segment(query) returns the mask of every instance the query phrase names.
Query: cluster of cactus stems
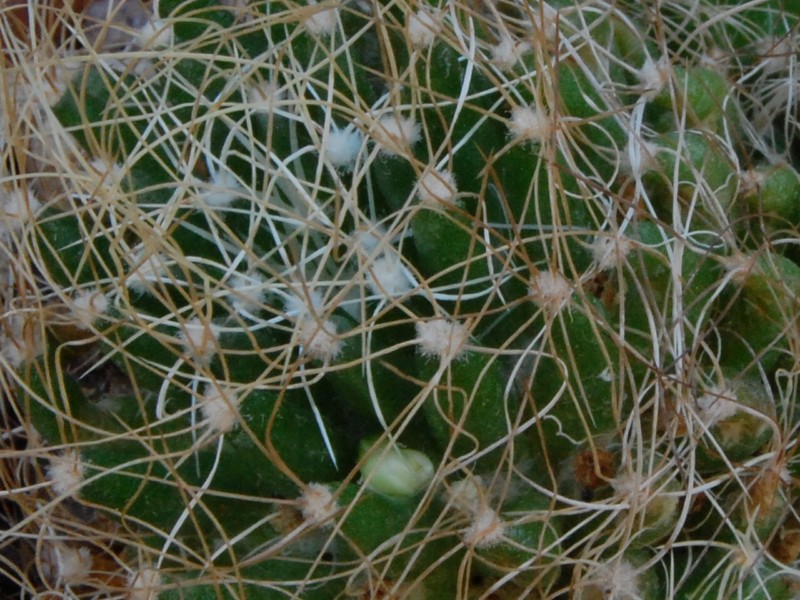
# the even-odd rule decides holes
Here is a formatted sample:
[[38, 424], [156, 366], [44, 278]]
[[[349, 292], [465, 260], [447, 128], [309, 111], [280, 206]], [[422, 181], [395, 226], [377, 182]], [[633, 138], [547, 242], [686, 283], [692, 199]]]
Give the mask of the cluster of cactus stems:
[[790, 599], [800, 594], [800, 523], [797, 390], [800, 373], [800, 8], [792, 1], [699, 0], [688, 2], [365, 0], [319, 1], [97, 0], [86, 8], [0, 10], [3, 54], [0, 216], [4, 317], [0, 354], [4, 391], [4, 577], [32, 597], [159, 599], [510, 598], [713, 598]]

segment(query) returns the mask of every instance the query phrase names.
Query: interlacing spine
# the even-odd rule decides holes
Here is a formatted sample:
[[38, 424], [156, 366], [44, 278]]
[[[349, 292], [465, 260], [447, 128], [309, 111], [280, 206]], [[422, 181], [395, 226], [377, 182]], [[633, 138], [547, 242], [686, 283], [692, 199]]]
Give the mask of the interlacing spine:
[[0, 9], [4, 87], [0, 115], [0, 263], [6, 293], [0, 362], [6, 396], [8, 532], [0, 538], [36, 566], [11, 557], [0, 570], [30, 595], [139, 599], [274, 598], [712, 598], [791, 599], [800, 594], [797, 377], [800, 373], [800, 128], [798, 124], [800, 8], [784, 0], [647, 3], [558, 0], [554, 2], [206, 0], [93, 0], [56, 8]]

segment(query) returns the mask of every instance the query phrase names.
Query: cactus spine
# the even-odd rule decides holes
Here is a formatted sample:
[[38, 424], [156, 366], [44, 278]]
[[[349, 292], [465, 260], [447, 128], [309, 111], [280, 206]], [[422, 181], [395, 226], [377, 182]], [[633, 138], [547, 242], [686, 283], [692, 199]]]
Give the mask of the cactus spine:
[[2, 366], [9, 399], [7, 445], [22, 477], [8, 489], [33, 494], [11, 534], [23, 541], [38, 523], [37, 574], [19, 579], [26, 591], [127, 598], [709, 598], [742, 592], [748, 598], [792, 598], [797, 592], [797, 391], [800, 297], [800, 156], [796, 75], [800, 13], [790, 2], [676, 2], [653, 8], [632, 2], [338, 2], [163, 0], [148, 5], [100, 0], [61, 11], [68, 35], [61, 46], [53, 32], [45, 49], [24, 40], [9, 19], [2, 132], [2, 261], [8, 290]]

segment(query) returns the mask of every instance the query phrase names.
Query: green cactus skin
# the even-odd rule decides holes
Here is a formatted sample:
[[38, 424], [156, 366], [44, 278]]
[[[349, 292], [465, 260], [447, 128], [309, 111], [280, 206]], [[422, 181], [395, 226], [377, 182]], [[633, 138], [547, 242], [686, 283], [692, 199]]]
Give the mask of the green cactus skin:
[[[679, 483], [669, 477], [669, 471], [664, 469], [647, 481], [643, 481], [637, 471], [636, 456], [625, 459], [618, 441], [613, 436], [601, 435], [577, 449], [561, 464], [558, 477], [559, 489], [565, 496], [585, 502], [593, 502], [604, 506], [620, 504], [627, 505], [625, 509], [617, 511], [615, 519], [601, 512], [577, 511], [567, 519], [570, 526], [578, 528], [575, 533], [576, 539], [593, 539], [607, 535], [622, 526], [631, 530], [625, 541], [628, 549], [639, 549], [651, 546], [662, 540], [673, 531], [680, 516]], [[663, 457], [644, 455], [641, 460], [648, 460], [659, 466], [665, 462]]]
[[531, 399], [535, 407], [538, 422], [532, 442], [536, 455], [546, 456], [551, 464], [558, 464], [578, 446], [598, 433], [613, 433], [624, 414], [626, 401], [621, 381], [611, 375], [620, 359], [618, 347], [607, 329], [609, 320], [602, 305], [593, 298], [574, 295], [543, 321], [535, 320], [530, 331], [541, 331], [544, 335], [540, 357], [534, 359], [529, 384]]
[[746, 557], [737, 555], [743, 551], [737, 548], [728, 549], [714, 547], [706, 549], [695, 548], [690, 552], [683, 548], [672, 551], [665, 562], [674, 569], [675, 577], [680, 583], [676, 587], [673, 597], [682, 600], [709, 600], [731, 594], [744, 599], [757, 600], [755, 599], [786, 600], [796, 597], [792, 587], [791, 578], [784, 576], [769, 557], [755, 556], [749, 566]]
[[742, 178], [746, 182], [740, 195], [747, 213], [763, 219], [763, 225], [769, 238], [785, 229], [795, 229], [800, 223], [800, 174], [789, 164], [784, 163], [775, 165], [757, 165]]
[[502, 442], [509, 434], [509, 424], [517, 420], [521, 405], [517, 397], [507, 394], [507, 374], [502, 362], [485, 353], [470, 352], [451, 361], [442, 371], [439, 360], [422, 356], [418, 358], [420, 375], [428, 381], [441, 370], [441, 376], [437, 387], [425, 401], [423, 409], [428, 424], [440, 448], [449, 450], [450, 456], [464, 456], [475, 453], [480, 453], [495, 445], [496, 449], [478, 460], [479, 470], [493, 468], [501, 459], [507, 444]]
[[708, 67], [696, 67], [686, 68], [679, 65], [673, 68], [672, 79], [675, 85], [674, 93], [676, 101], [673, 106], [673, 90], [667, 87], [654, 97], [647, 109], [652, 115], [650, 121], [654, 123], [656, 128], [661, 131], [675, 131], [678, 123], [685, 122], [686, 126], [695, 129], [706, 129], [720, 134], [738, 116], [732, 108], [734, 101], [728, 97], [732, 84], [718, 71]]
[[[512, 582], [515, 587], [540, 590], [545, 595], [559, 577], [559, 568], [554, 564], [561, 551], [559, 542], [560, 530], [558, 520], [548, 515], [550, 501], [537, 494], [526, 493], [505, 502], [497, 513], [503, 525], [501, 534], [497, 539], [483, 545], [479, 544], [475, 550], [478, 569], [488, 576], [513, 574]], [[517, 515], [525, 515], [521, 520]]]
[[769, 374], [791, 354], [794, 333], [785, 327], [786, 315], [797, 313], [798, 295], [800, 291], [800, 268], [793, 261], [774, 252], [768, 250], [736, 258], [730, 264], [729, 269], [734, 275], [733, 283], [729, 288], [733, 296], [724, 309], [719, 329], [722, 337], [722, 351], [721, 362], [728, 369], [741, 371], [751, 369], [756, 362], [760, 368]]
[[738, 183], [737, 171], [722, 142], [709, 132], [701, 130], [688, 130], [682, 133], [672, 132], [662, 135], [649, 150], [653, 155], [652, 170], [646, 174], [645, 182], [660, 216], [668, 223], [672, 221], [673, 198], [678, 197], [683, 213], [692, 214], [699, 222], [697, 230], [709, 225], [713, 230], [718, 230], [720, 221], [732, 207]]
[[701, 440], [697, 447], [696, 458], [698, 469], [707, 472], [726, 470], [727, 461], [737, 463], [751, 457], [760, 449], [766, 446], [773, 436], [772, 422], [775, 417], [773, 402], [760, 380], [752, 378], [736, 377], [727, 380], [722, 388], [708, 390], [696, 400], [700, 418], [707, 432], [703, 431]]

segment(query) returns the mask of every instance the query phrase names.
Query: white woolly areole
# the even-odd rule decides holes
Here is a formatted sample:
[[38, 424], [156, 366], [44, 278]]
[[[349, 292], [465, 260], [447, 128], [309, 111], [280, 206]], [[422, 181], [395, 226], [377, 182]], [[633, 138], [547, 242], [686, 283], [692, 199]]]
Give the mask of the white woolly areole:
[[147, 49], [164, 48], [170, 47], [173, 43], [174, 35], [174, 29], [172, 24], [167, 25], [163, 20], [154, 18], [145, 23], [138, 31], [136, 35], [140, 47]]
[[363, 142], [363, 137], [361, 132], [352, 128], [343, 128], [330, 131], [324, 140], [322, 146], [324, 158], [335, 168], [347, 171], [351, 170], [361, 149]]
[[84, 466], [77, 451], [73, 450], [67, 450], [62, 456], [55, 456], [50, 459], [50, 464], [46, 471], [47, 477], [51, 483], [51, 487], [54, 492], [60, 496], [68, 496], [76, 492], [84, 479]]
[[750, 277], [758, 272], [757, 254], [747, 254], [740, 252], [734, 252], [731, 256], [723, 258], [722, 263], [724, 267], [729, 274], [732, 281], [740, 285], [745, 284]]
[[648, 57], [637, 73], [637, 77], [641, 85], [642, 91], [642, 95], [649, 98], [654, 96], [661, 92], [669, 80], [672, 72], [672, 68], [668, 57], [663, 57], [656, 62]]
[[303, 493], [298, 500], [300, 510], [305, 521], [312, 524], [332, 524], [331, 520], [339, 508], [331, 492], [326, 485], [316, 483], [310, 483], [306, 487]]
[[205, 422], [210, 429], [219, 433], [228, 433], [237, 425], [239, 417], [238, 407], [241, 400], [232, 390], [212, 384], [208, 384], [203, 394], [199, 398], [199, 405]]
[[[333, 7], [319, 7], [311, 16], [306, 19], [304, 24], [307, 30], [315, 35], [326, 36], [333, 34], [336, 28], [337, 22], [337, 9]], [[310, 2], [309, 7], [317, 7], [316, 2]]]
[[297, 338], [305, 353], [312, 358], [327, 361], [335, 359], [341, 351], [341, 341], [336, 338], [337, 328], [333, 322], [327, 321], [321, 323], [309, 314], [298, 320], [297, 327]]
[[0, 233], [11, 232], [11, 233], [19, 231], [25, 224], [31, 221], [34, 213], [41, 207], [41, 203], [36, 197], [32, 190], [15, 189], [8, 192], [4, 192], [0, 190]]
[[397, 116], [384, 116], [377, 124], [371, 133], [372, 138], [381, 148], [381, 153], [387, 156], [406, 155], [410, 154], [412, 146], [420, 140], [421, 136], [420, 126], [411, 118], [405, 118]]
[[466, 544], [478, 548], [489, 548], [501, 542], [504, 536], [504, 526], [502, 521], [496, 511], [486, 505], [479, 511], [473, 515], [473, 519], [471, 525], [463, 532], [463, 538]]
[[267, 288], [267, 280], [261, 273], [255, 273], [251, 275], [238, 274], [231, 278], [230, 285], [230, 301], [231, 306], [235, 311], [240, 312], [244, 311], [252, 313], [260, 309], [264, 304]]
[[224, 170], [214, 174], [211, 181], [203, 184], [203, 188], [199, 195], [199, 199], [208, 206], [215, 207], [228, 207], [234, 200], [242, 195], [244, 189], [232, 171]]
[[552, 131], [553, 124], [549, 115], [530, 106], [518, 106], [512, 109], [511, 118], [508, 126], [511, 133], [517, 140], [541, 142], [549, 137]]
[[141, 249], [134, 254], [132, 262], [134, 268], [125, 279], [125, 283], [130, 290], [139, 293], [145, 293], [150, 291], [151, 283], [160, 279], [166, 276], [167, 272], [165, 264], [165, 256], [161, 253], [155, 253], [145, 258], [145, 249]]
[[422, 356], [437, 357], [444, 361], [450, 361], [459, 357], [465, 352], [464, 347], [469, 338], [469, 333], [465, 324], [448, 320], [443, 318], [438, 318], [427, 321], [420, 321], [416, 323], [417, 342]]
[[447, 493], [448, 498], [455, 508], [464, 513], [471, 515], [476, 515], [486, 503], [482, 493], [482, 486], [477, 478], [468, 478], [455, 482], [449, 489]]
[[157, 591], [162, 585], [161, 575], [157, 570], [148, 568], [140, 571], [131, 573], [128, 578], [128, 583], [129, 587], [128, 594], [128, 600], [157, 600]]
[[628, 142], [623, 153], [619, 156], [620, 162], [620, 169], [624, 172], [639, 178], [643, 172], [648, 172], [658, 167], [655, 159], [657, 155], [662, 149], [658, 144], [646, 141], [638, 137], [631, 137]]
[[589, 574], [588, 578], [590, 585], [586, 590], [601, 594], [597, 597], [609, 598], [615, 600], [633, 600], [642, 597], [639, 581], [640, 572], [630, 561], [620, 560], [610, 564], [602, 564], [595, 567]]
[[599, 235], [594, 238], [591, 246], [592, 256], [598, 267], [601, 271], [613, 270], [630, 251], [632, 247], [632, 243], [630, 239], [622, 235], [608, 236]]
[[295, 317], [314, 314], [318, 314], [323, 311], [323, 299], [320, 293], [315, 290], [308, 290], [308, 298], [303, 297], [293, 294], [284, 300], [284, 308], [287, 316]]
[[696, 403], [699, 415], [703, 423], [710, 427], [722, 421], [735, 415], [740, 412], [739, 404], [733, 396], [731, 390], [725, 390], [715, 387], [696, 399]]
[[535, 36], [543, 36], [547, 42], [551, 42], [556, 41], [558, 34], [558, 10], [545, 2], [541, 2], [535, 7], [531, 8], [530, 12], [531, 16], [531, 24], [533, 28], [533, 32]]
[[554, 272], [549, 271], [542, 271], [531, 279], [529, 291], [532, 300], [542, 309], [553, 312], [558, 311], [563, 303], [569, 299], [572, 294], [572, 288], [569, 281], [559, 272]]
[[432, 45], [442, 26], [440, 15], [432, 13], [429, 9], [420, 9], [417, 13], [413, 14], [408, 17], [408, 38], [414, 47], [419, 48], [424, 48]]
[[389, 297], [394, 297], [402, 295], [408, 292], [412, 288], [411, 283], [403, 270], [402, 263], [400, 256], [394, 253], [387, 252], [382, 256], [374, 261], [370, 267], [366, 279], [366, 285], [371, 292], [378, 295]]
[[106, 311], [109, 305], [108, 299], [103, 293], [96, 290], [80, 290], [75, 295], [72, 302], [72, 309], [80, 324], [86, 328], [90, 328]]
[[453, 203], [457, 192], [457, 188], [454, 175], [448, 170], [440, 171], [427, 171], [421, 178], [418, 185], [417, 194], [421, 202], [430, 204], [445, 203]]
[[515, 40], [509, 36], [503, 36], [499, 43], [491, 48], [491, 62], [499, 69], [503, 71], [508, 71], [512, 69], [521, 62], [521, 57], [531, 50], [531, 46], [526, 42]]
[[258, 113], [270, 114], [277, 108], [279, 103], [282, 98], [282, 94], [278, 85], [271, 81], [259, 81], [246, 88], [245, 92], [248, 103], [252, 105], [253, 110]]
[[195, 361], [201, 365], [208, 365], [218, 350], [218, 343], [219, 333], [216, 326], [211, 323], [203, 322], [198, 318], [194, 318], [184, 323], [180, 337], [185, 353]]
[[92, 569], [92, 556], [90, 548], [86, 546], [75, 548], [62, 544], [58, 544], [53, 547], [52, 551], [55, 556], [58, 574], [58, 579], [68, 584], [75, 585], [87, 581], [91, 575]]

